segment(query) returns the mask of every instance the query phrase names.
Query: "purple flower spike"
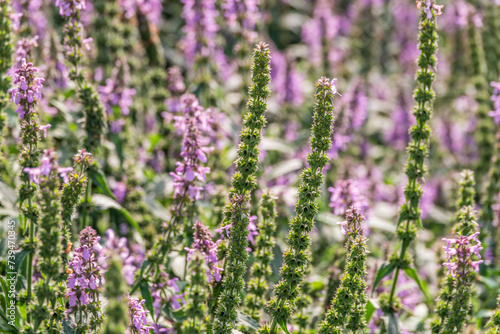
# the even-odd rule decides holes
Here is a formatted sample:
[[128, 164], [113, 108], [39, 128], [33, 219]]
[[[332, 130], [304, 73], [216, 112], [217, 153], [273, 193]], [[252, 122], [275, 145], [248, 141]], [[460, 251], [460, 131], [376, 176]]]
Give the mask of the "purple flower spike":
[[74, 314], [75, 318], [80, 314], [83, 308], [87, 313], [87, 317], [82, 319], [78, 319], [78, 326], [94, 326], [97, 322], [102, 321], [101, 308], [99, 298], [100, 291], [105, 283], [102, 266], [104, 263], [104, 259], [102, 255], [102, 247], [99, 243], [100, 237], [96, 235], [96, 231], [90, 227], [86, 227], [80, 234], [80, 247], [75, 249], [72, 258], [69, 263], [72, 272], [68, 277], [68, 288], [66, 295], [69, 299], [70, 308], [68, 314]]

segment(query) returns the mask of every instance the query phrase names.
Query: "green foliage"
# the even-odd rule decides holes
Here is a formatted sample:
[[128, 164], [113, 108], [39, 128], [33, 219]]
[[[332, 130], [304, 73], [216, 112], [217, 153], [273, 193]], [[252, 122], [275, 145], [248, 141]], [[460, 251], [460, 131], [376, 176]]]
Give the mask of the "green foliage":
[[[10, 10], [9, 6], [10, 2], [9, 0], [1, 0], [0, 3], [0, 136], [5, 124], [5, 118], [3, 111], [6, 105], [8, 97], [7, 95], [7, 91], [10, 87], [11, 83], [11, 78], [6, 74], [11, 65], [12, 50], [13, 50], [11, 34], [11, 21], [9, 17]], [[2, 152], [0, 152], [0, 159], [2, 159]], [[3, 139], [0, 143], [0, 148], [2, 145]]]
[[319, 328], [319, 334], [342, 333], [355, 333], [362, 332], [366, 327], [365, 319], [366, 297], [366, 261], [368, 252], [366, 244], [366, 239], [363, 235], [362, 230], [362, 225], [364, 218], [357, 208], [351, 207], [346, 214], [346, 222], [347, 238], [345, 246], [347, 250], [347, 258], [345, 270], [342, 276], [339, 288], [338, 288], [332, 301], [331, 307]]
[[[399, 255], [395, 253], [390, 259], [395, 268], [395, 273], [389, 298], [389, 310], [394, 310], [391, 306], [394, 302], [394, 294], [400, 269], [404, 269], [409, 266], [406, 253], [409, 246], [416, 236], [416, 228], [422, 228], [421, 219], [421, 212], [419, 205], [423, 192], [422, 186], [426, 172], [425, 160], [428, 155], [431, 130], [428, 124], [432, 111], [432, 102], [434, 98], [434, 92], [431, 86], [435, 78], [437, 43], [438, 37], [436, 23], [436, 7], [435, 0], [431, 0], [429, 9], [425, 3], [421, 3], [420, 30], [418, 47], [420, 52], [417, 62], [418, 68], [416, 76], [418, 86], [414, 92], [414, 99], [416, 103], [413, 112], [416, 118], [416, 124], [410, 128], [410, 135], [412, 139], [407, 148], [409, 155], [405, 171], [408, 181], [404, 191], [405, 200], [400, 209], [400, 214], [398, 222], [397, 236], [401, 243], [401, 249]], [[430, 19], [427, 15], [427, 10], [431, 12]]]
[[252, 191], [256, 186], [256, 174], [258, 167], [259, 144], [262, 136], [261, 132], [266, 122], [264, 114], [267, 109], [267, 99], [270, 93], [268, 86], [270, 81], [270, 56], [268, 46], [264, 43], [259, 43], [254, 50], [252, 72], [252, 85], [249, 91], [249, 99], [247, 105], [248, 112], [244, 118], [236, 162], [236, 170], [232, 179], [232, 188], [229, 195], [229, 202], [226, 208], [223, 226], [231, 224], [228, 251], [225, 266], [225, 274], [222, 284], [223, 288], [215, 316], [213, 331], [216, 334], [227, 334], [231, 332], [237, 317], [237, 310], [241, 301], [240, 295], [244, 287], [243, 277], [245, 273], [248, 259], [248, 254], [246, 250], [248, 243], [247, 237], [249, 233], [247, 229], [249, 214], [248, 204]]
[[205, 264], [205, 257], [198, 251], [191, 255], [189, 266], [189, 280], [190, 284], [188, 289], [186, 292], [186, 299], [187, 303], [185, 307], [185, 314], [189, 314], [189, 319], [185, 320], [182, 325], [182, 333], [191, 334], [201, 334], [206, 333], [207, 311], [207, 291], [208, 285], [206, 279], [208, 267]]
[[106, 314], [102, 334], [122, 334], [126, 331], [128, 322], [126, 298], [127, 289], [122, 278], [122, 266], [121, 259], [114, 256], [109, 261], [109, 265], [105, 274], [105, 278], [107, 282], [113, 282], [113, 284], [107, 284], [104, 294], [108, 301], [105, 312]]
[[261, 210], [260, 220], [258, 226], [258, 230], [259, 234], [256, 238], [255, 247], [255, 261], [252, 266], [245, 301], [246, 313], [256, 321], [259, 322], [261, 319], [268, 291], [269, 290], [268, 281], [272, 274], [271, 263], [273, 259], [273, 251], [275, 243], [274, 236], [276, 227], [274, 221], [276, 216], [275, 205], [275, 200], [273, 196], [269, 194], [263, 194], [260, 206]]
[[270, 332], [275, 333], [276, 325], [283, 326], [291, 316], [295, 301], [298, 296], [308, 263], [308, 254], [310, 246], [310, 233], [314, 225], [314, 218], [318, 211], [318, 205], [316, 201], [320, 195], [324, 178], [322, 172], [328, 160], [327, 153], [331, 146], [331, 138], [333, 130], [333, 98], [336, 92], [335, 79], [331, 80], [323, 77], [316, 84], [316, 101], [313, 119], [312, 134], [310, 141], [311, 149], [307, 160], [309, 167], [302, 172], [302, 182], [298, 192], [298, 197], [295, 209], [296, 214], [290, 223], [290, 230], [287, 240], [289, 247], [283, 255], [284, 260], [280, 272], [281, 280], [274, 288], [275, 295], [268, 304], [268, 309], [272, 317]]

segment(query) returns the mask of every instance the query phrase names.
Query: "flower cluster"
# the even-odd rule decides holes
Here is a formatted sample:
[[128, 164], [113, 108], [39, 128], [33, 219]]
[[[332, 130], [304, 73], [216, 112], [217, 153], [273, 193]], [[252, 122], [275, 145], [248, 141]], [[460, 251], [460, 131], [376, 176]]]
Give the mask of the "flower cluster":
[[59, 9], [59, 13], [61, 16], [70, 17], [75, 14], [79, 14], [80, 12], [81, 11], [86, 9], [86, 1], [84, 0], [56, 0], [55, 2], [55, 6], [60, 8]]
[[184, 27], [185, 37], [183, 41], [183, 48], [187, 63], [190, 67], [194, 64], [198, 57], [203, 58], [216, 57], [218, 53], [215, 38], [216, 33], [219, 29], [216, 19], [218, 13], [216, 9], [214, 0], [203, 0], [199, 1], [193, 0], [181, 0], [184, 5], [182, 15], [186, 22]]
[[442, 239], [448, 243], [444, 248], [448, 258], [447, 262], [443, 263], [444, 267], [448, 268], [448, 274], [441, 289], [439, 300], [436, 306], [436, 317], [431, 324], [432, 333], [458, 333], [463, 332], [464, 326], [470, 316], [470, 312], [472, 307], [471, 300], [473, 293], [473, 283], [476, 278], [476, 274], [479, 269], [479, 264], [483, 262], [480, 255], [482, 248], [481, 243], [478, 239], [479, 232], [475, 232], [467, 236], [461, 235], [454, 239]]
[[213, 279], [218, 283], [221, 279], [221, 271], [223, 270], [218, 263], [219, 261], [217, 257], [218, 242], [212, 242], [212, 234], [207, 226], [203, 225], [199, 220], [194, 226], [194, 242], [191, 248], [184, 248], [188, 253], [188, 261], [192, 255], [198, 251], [202, 254], [205, 259], [207, 270], [207, 282], [211, 283]]
[[366, 286], [365, 278], [366, 274], [366, 260], [368, 252], [366, 244], [366, 239], [363, 235], [361, 225], [364, 219], [359, 208], [355, 206], [351, 206], [346, 213], [346, 221], [343, 228], [347, 233], [346, 247], [347, 251], [347, 256], [346, 267], [339, 286], [333, 299], [331, 307], [320, 326], [319, 333], [337, 334], [344, 333], [345, 328], [351, 333], [356, 333], [364, 330], [366, 326], [365, 319], [365, 306], [367, 298], [365, 294]]
[[367, 199], [360, 190], [358, 186], [358, 181], [349, 179], [347, 180], [339, 180], [336, 182], [334, 187], [329, 187], [328, 189], [331, 193], [330, 202], [329, 206], [332, 208], [335, 215], [342, 216], [346, 213], [347, 209], [352, 206], [357, 206], [362, 212], [366, 212], [369, 206], [368, 200]]
[[[72, 258], [68, 264], [72, 272], [68, 277], [68, 290], [65, 295], [69, 298], [69, 313], [74, 315], [76, 325], [79, 330], [97, 330], [103, 321], [103, 316], [101, 312], [101, 303], [99, 299], [100, 293], [105, 282], [104, 275], [104, 271], [102, 267], [104, 260], [101, 253], [103, 248], [99, 243], [100, 238], [95, 231], [91, 227], [87, 227], [80, 232], [80, 247], [75, 249]], [[83, 310], [86, 316], [82, 318], [82, 310]]]
[[[20, 135], [22, 146], [19, 162], [22, 172], [20, 178], [22, 183], [19, 189], [19, 205], [27, 222], [28, 232], [28, 236], [24, 243], [23, 248], [28, 251], [27, 286], [27, 298], [28, 304], [31, 300], [32, 296], [33, 261], [36, 247], [36, 237], [35, 228], [39, 214], [39, 208], [32, 202], [35, 197], [36, 187], [35, 181], [37, 175], [42, 171], [38, 169], [40, 152], [38, 148], [39, 133], [38, 114], [34, 108], [41, 96], [41, 90], [44, 79], [35, 76], [37, 70], [32, 63], [23, 59], [17, 64], [17, 70], [15, 71], [13, 81], [16, 87], [9, 90], [12, 101], [19, 105], [16, 111], [20, 116]], [[43, 171], [47, 174], [47, 162]], [[33, 169], [34, 175], [28, 174]], [[28, 317], [28, 323], [30, 323], [30, 317]]]
[[18, 41], [15, 53], [16, 57], [16, 63], [15, 61], [16, 66], [20, 66], [19, 65], [22, 61], [22, 59], [31, 59], [33, 58], [33, 54], [34, 48], [38, 47], [39, 46], [38, 42], [39, 38], [39, 36], [35, 35], [34, 37], [30, 38], [23, 38]]
[[28, 62], [23, 58], [21, 61], [20, 67], [16, 70], [13, 82], [17, 87], [9, 90], [11, 97], [11, 101], [15, 103], [18, 107], [16, 111], [19, 115], [21, 119], [24, 119], [27, 113], [33, 113], [36, 102], [40, 100], [42, 96], [41, 94], [43, 86], [44, 79], [39, 77], [35, 77], [35, 73], [37, 72], [37, 68], [30, 62]]
[[[424, 11], [428, 20], [432, 19], [434, 14], [438, 16], [442, 15], [442, 10], [444, 6], [442, 5], [438, 5], [432, 0], [427, 0], [423, 1], [417, 1], [417, 8], [419, 9], [423, 8]], [[421, 6], [423, 5], [424, 7]]]
[[228, 25], [234, 29], [238, 26], [242, 29], [248, 31], [254, 31], [256, 22], [259, 20], [260, 14], [258, 10], [258, 6], [259, 0], [230, 0], [222, 3], [222, 8], [224, 11], [224, 16], [227, 21]]
[[151, 332], [148, 330], [154, 328], [148, 325], [147, 319], [147, 315], [149, 312], [144, 309], [143, 304], [146, 303], [144, 299], [140, 301], [136, 298], [129, 297], [129, 301], [128, 304], [129, 308], [129, 312], [130, 326], [131, 334], [148, 334]]
[[130, 79], [129, 76], [127, 64], [123, 64], [120, 61], [111, 78], [107, 78], [105, 86], [100, 86], [98, 89], [102, 103], [103, 103], [106, 110], [107, 115], [109, 119], [111, 133], [121, 133], [122, 129], [125, 124], [125, 119], [121, 118], [121, 116], [128, 116], [130, 112], [130, 108], [133, 103], [133, 98], [136, 93], [135, 89], [126, 87]]
[[181, 200], [187, 195], [191, 200], [200, 200], [203, 187], [196, 185], [195, 180], [205, 182], [206, 174], [210, 172], [210, 168], [199, 164], [208, 162], [207, 155], [213, 149], [207, 146], [207, 139], [204, 135], [211, 132], [211, 124], [213, 121], [211, 117], [211, 109], [205, 109], [201, 106], [194, 95], [184, 95], [181, 97], [182, 115], [174, 117], [175, 122], [174, 124], [178, 131], [183, 137], [181, 153], [183, 160], [176, 163], [176, 171], [170, 173], [174, 179], [174, 198]]
[[125, 18], [131, 19], [138, 11], [148, 19], [152, 24], [157, 25], [160, 23], [161, 15], [163, 7], [161, 0], [121, 0], [120, 5], [125, 13]]
[[134, 283], [135, 273], [140, 267], [145, 258], [145, 254], [141, 249], [140, 245], [136, 244], [131, 245], [129, 249], [128, 244], [127, 246], [128, 240], [124, 237], [118, 238], [115, 233], [112, 229], [106, 230], [107, 239], [105, 245], [107, 251], [116, 252], [120, 256], [122, 263], [122, 274], [127, 284], [131, 285]]
[[283, 105], [289, 103], [294, 106], [300, 106], [303, 101], [302, 86], [303, 78], [296, 68], [296, 64], [289, 59], [285, 55], [278, 51], [275, 51], [271, 60], [273, 90], [277, 96], [278, 104]]
[[348, 143], [352, 142], [354, 133], [359, 130], [366, 121], [368, 108], [367, 102], [367, 98], [364, 91], [364, 85], [362, 79], [357, 79], [347, 93], [342, 96], [340, 106], [340, 112], [336, 119], [336, 124], [337, 124], [331, 149], [329, 153], [332, 158], [337, 159], [340, 151], [346, 151]]
[[[443, 247], [448, 257], [448, 262], [442, 264], [447, 267], [452, 276], [466, 276], [472, 267], [476, 273], [479, 269], [479, 264], [483, 262], [481, 259], [480, 250], [482, 250], [481, 242], [478, 239], [479, 232], [476, 232], [468, 236], [460, 236], [456, 239], [449, 239], [443, 238], [443, 241], [447, 241], [447, 245]], [[472, 259], [473, 255], [477, 256], [478, 260], [474, 261]], [[475, 241], [475, 245], [471, 243]]]
[[113, 115], [113, 108], [116, 106], [120, 108], [121, 114], [125, 115], [129, 115], [129, 110], [132, 105], [133, 101], [132, 97], [136, 94], [135, 89], [129, 88], [125, 88], [119, 87], [115, 81], [111, 79], [106, 79], [106, 86], [100, 86], [98, 89], [107, 113], [109, 115]]
[[340, 23], [339, 18], [333, 14], [331, 1], [326, 0], [318, 0], [314, 8], [313, 18], [304, 24], [302, 30], [302, 38], [308, 46], [309, 55], [308, 58], [315, 66], [318, 66], [322, 69], [328, 68], [336, 59], [336, 48], [330, 47], [332, 42], [339, 33]]

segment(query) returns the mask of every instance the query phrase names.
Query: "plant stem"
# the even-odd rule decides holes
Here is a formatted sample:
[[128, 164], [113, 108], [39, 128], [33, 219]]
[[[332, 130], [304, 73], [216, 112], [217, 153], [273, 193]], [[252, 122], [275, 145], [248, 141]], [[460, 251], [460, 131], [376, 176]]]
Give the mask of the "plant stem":
[[85, 198], [84, 202], [83, 213], [82, 225], [84, 225], [80, 228], [83, 229], [87, 226], [88, 210], [90, 203], [89, 198], [90, 200], [91, 195], [92, 179], [88, 177], [88, 181], [85, 194]]

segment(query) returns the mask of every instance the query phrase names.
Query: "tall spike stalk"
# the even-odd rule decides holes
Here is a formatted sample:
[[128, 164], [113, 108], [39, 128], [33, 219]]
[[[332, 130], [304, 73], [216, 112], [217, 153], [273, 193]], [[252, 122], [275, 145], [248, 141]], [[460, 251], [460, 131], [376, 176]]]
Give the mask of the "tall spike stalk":
[[214, 319], [213, 334], [230, 334], [237, 319], [237, 309], [240, 305], [240, 296], [244, 286], [243, 277], [245, 273], [248, 259], [248, 254], [246, 250], [248, 243], [248, 232], [247, 228], [250, 214], [248, 205], [252, 191], [256, 186], [256, 174], [258, 167], [259, 146], [262, 135], [262, 130], [266, 122], [264, 114], [267, 109], [267, 99], [270, 93], [268, 86], [270, 81], [270, 55], [268, 45], [261, 43], [254, 48], [252, 74], [252, 85], [249, 92], [250, 97], [247, 106], [248, 112], [243, 122], [244, 126], [241, 133], [235, 172], [232, 179], [232, 188], [229, 195], [229, 202], [226, 208], [224, 226], [230, 226], [228, 252], [225, 264], [225, 274], [222, 284], [222, 292], [219, 299]]
[[311, 241], [310, 234], [314, 226], [314, 218], [318, 211], [317, 199], [321, 196], [321, 188], [324, 181], [323, 170], [329, 160], [327, 154], [331, 147], [331, 140], [334, 120], [333, 113], [333, 97], [337, 92], [335, 84], [336, 79], [331, 80], [324, 77], [316, 81], [316, 101], [313, 118], [312, 133], [310, 141], [311, 149], [307, 159], [309, 167], [303, 170], [301, 177], [302, 182], [298, 192], [298, 199], [295, 207], [296, 215], [290, 222], [290, 230], [287, 240], [289, 247], [283, 255], [284, 260], [280, 272], [281, 280], [274, 288], [275, 295], [267, 305], [272, 319], [270, 326], [264, 326], [259, 333], [276, 333], [276, 327], [285, 328], [287, 322], [291, 317], [308, 265], [308, 258]]
[[420, 22], [419, 46], [420, 54], [417, 63], [419, 67], [416, 75], [418, 86], [414, 93], [414, 98], [416, 105], [413, 112], [416, 117], [416, 125], [411, 127], [410, 134], [412, 139], [407, 148], [409, 156], [405, 171], [408, 178], [408, 182], [405, 189], [405, 203], [401, 206], [396, 235], [401, 242], [400, 253], [393, 256], [391, 262], [395, 272], [387, 305], [383, 308], [390, 313], [394, 313], [395, 293], [400, 270], [410, 267], [410, 261], [407, 256], [407, 251], [411, 243], [416, 238], [416, 227], [422, 228], [419, 205], [423, 192], [424, 176], [426, 172], [425, 159], [428, 155], [430, 132], [430, 128], [427, 124], [431, 116], [434, 93], [431, 87], [435, 77], [434, 69], [436, 68], [437, 60], [435, 55], [437, 51], [437, 41], [438, 37], [436, 23], [436, 16], [440, 14], [442, 6], [435, 5], [435, 0], [425, 2], [418, 2], [421, 11]]

